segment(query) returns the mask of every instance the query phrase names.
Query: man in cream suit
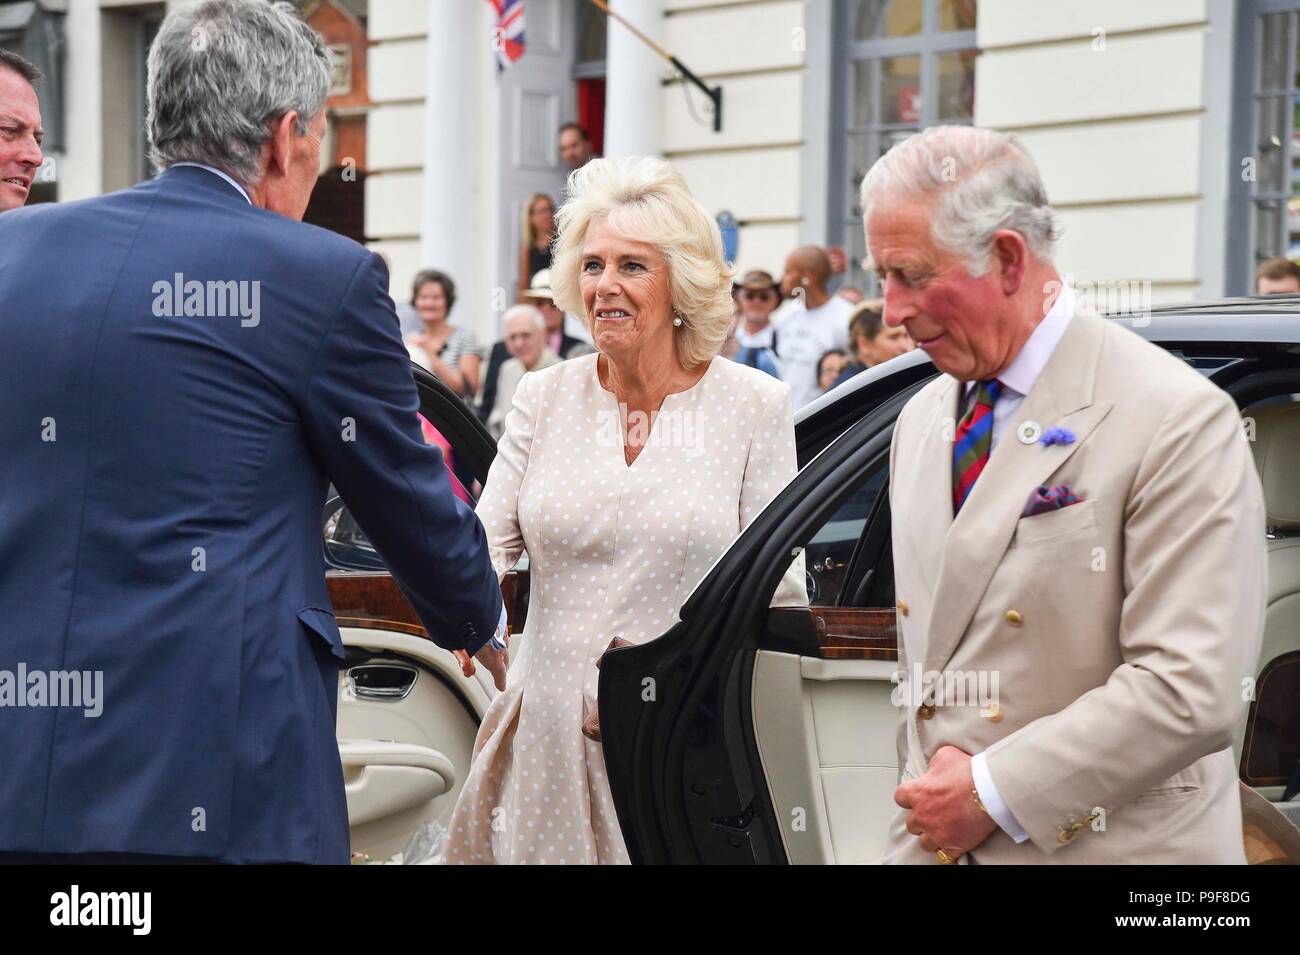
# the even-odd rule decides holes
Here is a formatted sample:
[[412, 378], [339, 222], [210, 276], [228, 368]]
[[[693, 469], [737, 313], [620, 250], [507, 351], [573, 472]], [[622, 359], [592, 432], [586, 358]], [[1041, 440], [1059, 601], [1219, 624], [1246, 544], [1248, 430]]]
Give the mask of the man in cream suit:
[[868, 247], [883, 282], [886, 324], [904, 327], [944, 373], [909, 401], [894, 430], [890, 480], [900, 662], [899, 784], [885, 861], [907, 863], [1243, 863], [1241, 814], [1231, 740], [1246, 708], [1265, 607], [1265, 523], [1261, 489], [1232, 399], [1183, 363], [1120, 326], [1080, 311], [1051, 262], [1056, 226], [1038, 170], [1014, 137], [979, 129], [938, 127], [910, 137], [875, 164], [862, 185]]

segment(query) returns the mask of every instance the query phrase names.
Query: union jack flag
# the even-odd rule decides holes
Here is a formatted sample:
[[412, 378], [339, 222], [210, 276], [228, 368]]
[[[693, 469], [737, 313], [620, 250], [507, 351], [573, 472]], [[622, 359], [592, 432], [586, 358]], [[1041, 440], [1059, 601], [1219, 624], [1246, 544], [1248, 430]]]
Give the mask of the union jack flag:
[[510, 63], [517, 62], [525, 53], [524, 8], [524, 0], [487, 0], [495, 11], [497, 20], [493, 32], [493, 48], [496, 59], [498, 72], [504, 70]]

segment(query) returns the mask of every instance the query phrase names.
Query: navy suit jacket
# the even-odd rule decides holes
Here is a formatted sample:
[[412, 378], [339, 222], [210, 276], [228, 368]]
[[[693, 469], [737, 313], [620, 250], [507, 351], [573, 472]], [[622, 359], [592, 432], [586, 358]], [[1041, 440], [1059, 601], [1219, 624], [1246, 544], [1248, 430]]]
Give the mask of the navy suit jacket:
[[[501, 611], [501, 594], [478, 518], [452, 494], [440, 454], [421, 440], [416, 390], [381, 260], [350, 239], [252, 207], [235, 188], [207, 170], [185, 166], [130, 189], [78, 203], [26, 208], [0, 216], [0, 670], [102, 672], [102, 714], [58, 706], [0, 708], [0, 851], [122, 852], [211, 857], [229, 861], [347, 862], [349, 850], [347, 810], [335, 731], [337, 670], [345, 656], [323, 575], [322, 511], [328, 483], [334, 483], [439, 645], [475, 651], [494, 633]], [[204, 283], [203, 315], [168, 315], [190, 281]], [[221, 298], [243, 290], [243, 312], [222, 317]]]

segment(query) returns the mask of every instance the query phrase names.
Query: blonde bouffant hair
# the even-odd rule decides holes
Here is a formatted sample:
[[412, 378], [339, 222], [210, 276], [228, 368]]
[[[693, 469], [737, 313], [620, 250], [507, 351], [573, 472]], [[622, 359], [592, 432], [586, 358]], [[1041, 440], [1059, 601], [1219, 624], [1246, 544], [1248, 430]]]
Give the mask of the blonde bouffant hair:
[[733, 316], [731, 285], [734, 271], [726, 264], [719, 229], [711, 216], [690, 193], [682, 176], [666, 161], [648, 156], [619, 159], [593, 159], [569, 176], [565, 202], [557, 213], [557, 230], [552, 269], [552, 283], [556, 303], [566, 311], [582, 317], [591, 331], [593, 323], [582, 299], [579, 283], [585, 237], [592, 220], [602, 216], [613, 230], [626, 238], [654, 245], [668, 262], [671, 304], [684, 322], [674, 333], [678, 363], [688, 369], [719, 354], [728, 336]]

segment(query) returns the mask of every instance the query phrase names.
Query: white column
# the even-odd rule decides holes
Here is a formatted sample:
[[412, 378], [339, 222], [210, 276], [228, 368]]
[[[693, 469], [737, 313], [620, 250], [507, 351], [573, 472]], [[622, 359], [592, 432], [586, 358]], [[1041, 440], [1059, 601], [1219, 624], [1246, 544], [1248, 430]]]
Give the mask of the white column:
[[[96, 0], [71, 0], [66, 21], [67, 53], [65, 59], [65, 114], [64, 119], [65, 151], [63, 156], [55, 158], [54, 170], [58, 183], [58, 200], [64, 202], [99, 196], [103, 191], [103, 159], [102, 122], [103, 90], [101, 66], [101, 15]], [[115, 135], [125, 135], [124, 131], [115, 131]]]
[[[634, 155], [661, 155], [663, 150], [663, 88], [659, 81], [672, 69], [663, 59], [622, 24], [610, 17], [607, 24], [605, 155], [611, 158]], [[662, 47], [665, 33], [663, 0], [615, 0], [609, 6]]]
[[476, 63], [471, 44], [488, 41], [481, 34], [480, 7], [486, 4], [428, 0], [427, 75], [425, 107], [424, 202], [421, 221], [421, 258], [423, 267], [435, 264], [459, 282], [474, 271], [474, 247], [465, 241], [463, 230], [476, 221], [471, 184], [478, 180], [478, 124], [470, 109], [476, 99], [471, 92]]
[[440, 268], [452, 276], [457, 285], [457, 301], [450, 319], [455, 325], [474, 330], [485, 347], [497, 336], [492, 302], [498, 296], [493, 275], [496, 207], [497, 154], [501, 147], [495, 135], [495, 73], [490, 47], [491, 7], [480, 0], [428, 0], [427, 57], [424, 121], [423, 203], [420, 222], [420, 266]]

